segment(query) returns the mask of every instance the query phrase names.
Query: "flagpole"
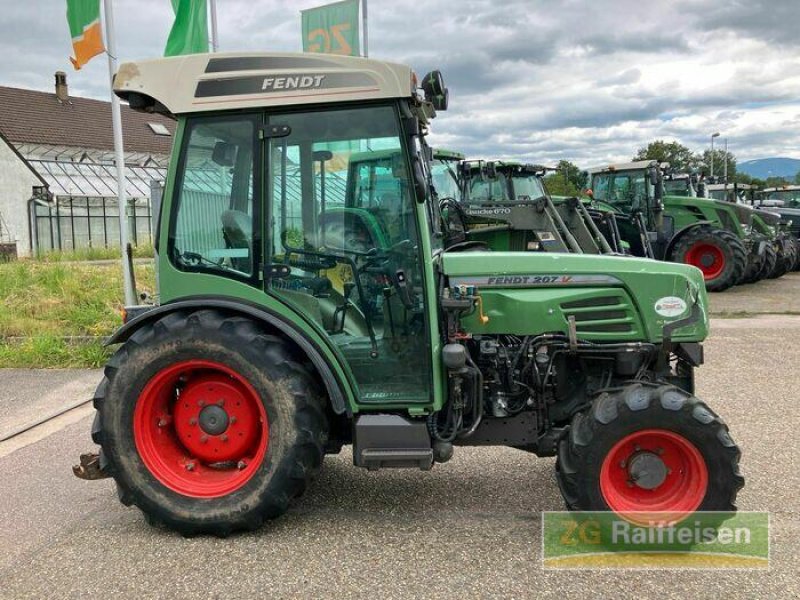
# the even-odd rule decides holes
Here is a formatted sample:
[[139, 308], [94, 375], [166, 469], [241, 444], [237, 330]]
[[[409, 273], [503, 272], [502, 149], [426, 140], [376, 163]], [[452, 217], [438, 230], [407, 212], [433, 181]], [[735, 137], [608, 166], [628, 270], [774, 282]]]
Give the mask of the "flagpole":
[[117, 58], [112, 5], [112, 0], [103, 0], [104, 11], [106, 51], [108, 57], [109, 81], [111, 97], [112, 121], [115, 157], [118, 201], [120, 239], [122, 258], [124, 294], [125, 306], [135, 305], [136, 301], [130, 264], [127, 258], [128, 236], [125, 183], [124, 171], [125, 167], [123, 145], [121, 111], [119, 97], [113, 92], [113, 80], [117, 67]]
[[211, 52], [217, 52], [219, 48], [218, 35], [217, 25], [216, 2], [215, 0], [209, 0], [210, 9], [211, 17]]
[[363, 56], [368, 58], [368, 17], [367, 0], [362, 0], [362, 18], [363, 40]]

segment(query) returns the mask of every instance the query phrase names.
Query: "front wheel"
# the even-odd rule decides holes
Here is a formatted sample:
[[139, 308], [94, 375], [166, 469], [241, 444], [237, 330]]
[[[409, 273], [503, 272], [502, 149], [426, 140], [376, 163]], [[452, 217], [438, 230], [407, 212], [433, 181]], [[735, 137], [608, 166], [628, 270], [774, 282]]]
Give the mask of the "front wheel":
[[679, 520], [696, 511], [736, 511], [735, 498], [744, 483], [738, 467], [740, 451], [729, 435], [727, 425], [701, 401], [687, 392], [670, 385], [631, 384], [625, 387], [604, 392], [595, 399], [589, 411], [575, 415], [568, 435], [559, 444], [557, 467], [558, 481], [568, 509], [585, 511], [610, 511], [636, 519], [635, 513], [659, 513], [660, 517]]
[[679, 239], [672, 253], [672, 261], [693, 265], [700, 269], [703, 274], [706, 286], [709, 291], [723, 291], [737, 284], [744, 274], [747, 264], [747, 256], [745, 246], [737, 236], [728, 231], [704, 226], [696, 228], [688, 232]]
[[165, 525], [188, 535], [203, 533], [224, 535], [237, 530], [258, 528], [262, 521], [283, 514], [292, 498], [302, 492], [321, 466], [328, 429], [322, 394], [310, 372], [292, 355], [290, 347], [281, 338], [268, 334], [252, 321], [210, 310], [171, 314], [139, 329], [111, 358], [95, 398], [97, 412], [92, 438], [101, 445], [106, 470], [114, 477], [122, 503], [138, 505], [150, 523]]

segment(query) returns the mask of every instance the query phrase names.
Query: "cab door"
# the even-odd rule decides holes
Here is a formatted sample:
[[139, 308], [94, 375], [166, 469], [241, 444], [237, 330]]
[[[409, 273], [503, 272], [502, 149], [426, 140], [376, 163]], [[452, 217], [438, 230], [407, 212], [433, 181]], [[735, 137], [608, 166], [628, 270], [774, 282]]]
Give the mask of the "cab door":
[[[429, 404], [433, 400], [430, 340], [419, 238], [407, 151], [396, 105], [297, 111], [267, 114], [266, 132], [265, 291], [293, 307], [312, 326], [324, 333], [342, 354], [354, 377], [360, 403], [386, 405]], [[356, 167], [380, 159], [383, 166], [378, 178], [372, 170]], [[360, 199], [346, 197], [357, 192]]]

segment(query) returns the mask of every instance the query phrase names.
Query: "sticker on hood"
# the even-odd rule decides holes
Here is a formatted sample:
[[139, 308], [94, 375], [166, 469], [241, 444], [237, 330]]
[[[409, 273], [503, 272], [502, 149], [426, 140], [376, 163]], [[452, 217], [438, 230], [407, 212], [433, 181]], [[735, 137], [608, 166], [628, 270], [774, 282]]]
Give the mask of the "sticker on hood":
[[685, 313], [688, 307], [686, 303], [682, 298], [674, 296], [659, 298], [655, 304], [655, 309], [656, 313], [664, 317], [676, 317]]

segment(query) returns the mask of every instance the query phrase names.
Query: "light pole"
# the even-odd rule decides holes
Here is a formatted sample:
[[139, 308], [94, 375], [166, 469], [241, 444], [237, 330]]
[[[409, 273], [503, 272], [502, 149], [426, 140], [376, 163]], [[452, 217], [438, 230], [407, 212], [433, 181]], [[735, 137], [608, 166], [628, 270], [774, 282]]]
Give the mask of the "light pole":
[[714, 138], [719, 137], [721, 133], [716, 132], [711, 135], [711, 145], [710, 168], [710, 178], [714, 179], [713, 178], [714, 174]]
[[727, 137], [724, 140], [724, 158], [723, 156], [724, 164], [723, 162], [724, 168], [724, 172], [723, 177], [727, 190], [727, 177], [728, 175], [727, 170], [728, 164]]

